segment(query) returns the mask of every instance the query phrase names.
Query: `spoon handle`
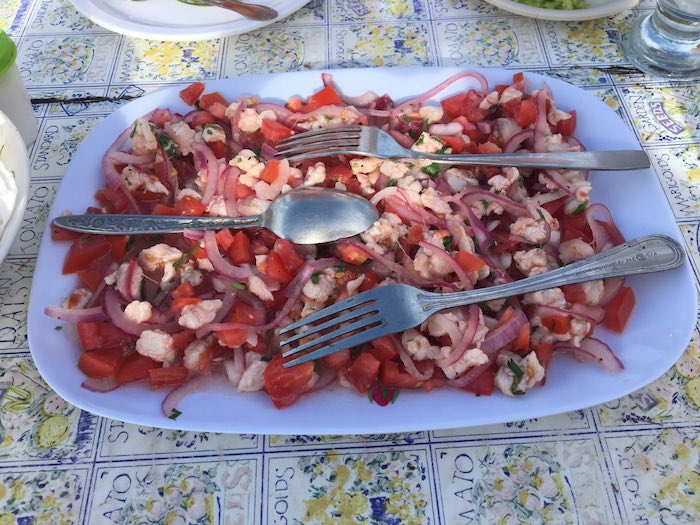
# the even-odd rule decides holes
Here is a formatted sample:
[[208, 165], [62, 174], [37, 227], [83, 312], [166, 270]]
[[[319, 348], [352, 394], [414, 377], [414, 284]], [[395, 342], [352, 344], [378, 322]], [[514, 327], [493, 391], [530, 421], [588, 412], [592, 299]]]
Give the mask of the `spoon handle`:
[[233, 11], [249, 19], [259, 21], [265, 21], [272, 20], [278, 17], [279, 15], [277, 11], [267, 6], [246, 3], [234, 0], [204, 0], [204, 2], [215, 6]]
[[110, 235], [172, 233], [179, 233], [186, 229], [201, 230], [216, 230], [224, 228], [249, 228], [262, 227], [264, 223], [263, 215], [244, 217], [206, 217], [172, 216], [127, 215], [117, 214], [89, 214], [87, 215], [72, 215], [60, 216], [53, 219], [52, 224], [61, 228], [81, 233]]

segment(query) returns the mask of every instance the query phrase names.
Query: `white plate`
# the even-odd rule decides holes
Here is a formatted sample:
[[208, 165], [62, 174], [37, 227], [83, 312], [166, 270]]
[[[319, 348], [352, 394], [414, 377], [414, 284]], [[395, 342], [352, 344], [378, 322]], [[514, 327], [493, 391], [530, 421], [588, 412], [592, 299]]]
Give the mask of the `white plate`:
[[540, 8], [531, 6], [512, 0], [485, 0], [489, 3], [501, 9], [520, 15], [544, 20], [563, 21], [576, 21], [589, 20], [612, 16], [636, 6], [640, 0], [586, 0], [588, 7], [582, 9], [568, 10], [563, 10]]
[[[696, 321], [696, 293], [689, 265], [666, 273], [629, 278], [639, 304], [623, 337], [600, 330], [595, 334], [611, 344], [627, 368], [622, 374], [609, 374], [593, 363], [580, 363], [565, 355], [554, 359], [544, 388], [534, 389], [518, 399], [498, 394], [485, 398], [447, 389], [430, 393], [402, 391], [395, 404], [383, 408], [369, 403], [367, 397], [340, 388], [307, 395], [292, 407], [277, 411], [264, 393], [237, 394], [224, 385], [186, 398], [179, 407], [183, 414], [175, 422], [163, 416], [160, 407], [164, 392], [152, 392], [144, 385], [133, 385], [105, 394], [89, 392], [79, 386], [85, 378], [76, 366], [80, 350], [61, 332], [53, 331], [58, 323], [42, 314], [46, 305], [59, 304], [76, 283], [72, 277], [60, 276], [58, 261], [63, 261], [68, 245], [51, 242], [47, 230], [38, 256], [29, 308], [29, 343], [36, 365], [48, 384], [69, 402], [96, 414], [144, 425], [192, 430], [246, 433], [323, 434], [380, 433], [470, 426], [532, 418], [574, 410], [609, 401], [641, 388], [669, 369], [685, 349]], [[93, 193], [103, 184], [99, 177], [102, 155], [115, 138], [138, 117], [157, 107], [169, 107], [181, 112], [188, 111], [175, 88], [156, 92], [121, 107], [88, 135], [71, 161], [48, 217], [53, 218], [65, 210], [80, 212], [93, 203]], [[683, 242], [655, 174], [650, 170], [593, 174], [593, 200], [608, 204], [623, 233], [629, 238], [654, 233], [667, 234]], [[590, 149], [640, 149], [632, 132], [610, 108], [589, 93], [557, 79], [546, 78], [559, 108], [577, 110], [579, 137]], [[459, 70], [450, 68], [345, 69], [333, 72], [336, 82], [347, 94], [360, 94], [369, 88], [401, 99], [425, 91]], [[207, 82], [207, 90], [219, 90], [229, 98], [247, 93], [277, 100], [296, 94], [307, 96], [322, 86], [318, 70]], [[482, 70], [492, 86], [509, 82], [514, 71]], [[476, 83], [464, 79], [440, 95], [445, 96]], [[540, 86], [544, 77], [528, 73], [527, 77]]]
[[16, 195], [8, 217], [2, 212], [5, 223], [0, 226], [0, 264], [4, 259], [19, 229], [26, 208], [29, 191], [29, 183], [30, 175], [27, 150], [18, 130], [5, 114], [0, 111], [0, 162], [8, 172], [6, 175], [14, 178], [14, 185], [16, 189]]
[[260, 22], [247, 19], [234, 12], [216, 7], [191, 5], [174, 0], [70, 0], [79, 12], [94, 22], [112, 31], [134, 37], [166, 41], [183, 41], [206, 40], [244, 33], [263, 27], [287, 16], [305, 5], [310, 0], [255, 0], [253, 1], [276, 9], [280, 16], [276, 20]]

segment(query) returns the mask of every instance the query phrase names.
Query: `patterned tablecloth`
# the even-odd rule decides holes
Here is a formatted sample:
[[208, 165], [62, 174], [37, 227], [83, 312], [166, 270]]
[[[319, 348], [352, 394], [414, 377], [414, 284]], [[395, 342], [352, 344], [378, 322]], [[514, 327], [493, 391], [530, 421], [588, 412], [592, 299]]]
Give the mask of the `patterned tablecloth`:
[[[0, 0], [0, 24], [19, 44], [18, 64], [35, 104], [41, 134], [31, 150], [32, 185], [22, 229], [0, 271], [0, 524], [78, 523], [375, 524], [566, 523], [700, 523], [700, 354], [697, 333], [683, 358], [657, 382], [627, 397], [588, 409], [553, 417], [476, 428], [391, 435], [339, 436], [296, 436], [226, 435], [158, 430], [101, 418], [69, 406], [45, 385], [32, 363], [26, 339], [27, 302], [39, 243], [51, 201], [74, 151], [89, 131], [123, 102], [169, 84], [254, 73], [332, 67], [477, 64], [543, 71], [578, 85], [604, 100], [630, 125], [649, 154], [684, 237], [696, 272], [700, 269], [697, 232], [700, 225], [700, 84], [663, 82], [645, 77], [627, 66], [616, 45], [621, 26], [636, 12], [588, 23], [556, 23], [512, 16], [478, 0], [314, 0], [287, 20], [264, 29], [218, 41], [178, 44], [125, 38], [88, 22], [65, 0]], [[654, 4], [646, 0], [636, 11], [648, 11]]]

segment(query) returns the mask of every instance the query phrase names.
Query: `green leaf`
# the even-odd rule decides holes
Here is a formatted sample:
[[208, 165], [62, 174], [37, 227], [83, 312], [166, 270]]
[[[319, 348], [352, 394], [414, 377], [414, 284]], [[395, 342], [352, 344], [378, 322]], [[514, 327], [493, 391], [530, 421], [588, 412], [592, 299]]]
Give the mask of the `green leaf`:
[[158, 143], [162, 146], [164, 151], [166, 155], [171, 157], [175, 154], [176, 146], [175, 142], [165, 133], [161, 133], [157, 135], [157, 139]]
[[310, 279], [313, 284], [318, 284], [320, 275], [320, 272], [314, 272], [316, 273], [312, 274]]
[[231, 282], [231, 287], [238, 290], [245, 290], [246, 288], [247, 287], [243, 284], [238, 282], [233, 282], [232, 284]]
[[446, 251], [450, 252], [452, 249], [453, 241], [453, 237], [449, 235], [443, 238], [443, 245]]
[[170, 419], [175, 420], [183, 413], [181, 412], [175, 408], [174, 407], [171, 411], [171, 414], [167, 417]]
[[341, 263], [335, 266], [334, 268], [336, 272], [340, 273], [345, 272], [346, 268], [345, 269], [345, 264], [346, 263], [342, 262]]
[[433, 178], [434, 178], [439, 174], [440, 170], [440, 165], [436, 163], [433, 163], [427, 166], [426, 166], [421, 169], [422, 172], [427, 174]]
[[511, 392], [515, 395], [522, 395], [525, 393], [517, 389], [520, 382], [524, 375], [522, 369], [517, 365], [513, 359], [510, 359], [507, 363], [507, 365], [514, 375], [513, 382], [511, 386]]
[[374, 262], [373, 259], [369, 258], [362, 263], [362, 265], [367, 266], [373, 263]]
[[588, 203], [588, 201], [584, 201], [579, 204], [572, 213], [572, 215], [577, 215], [583, 212], [587, 209]]
[[61, 331], [63, 328], [63, 326], [59, 325], [60, 326], [55, 326], [54, 330], [59, 331]]
[[542, 220], [546, 220], [545, 219], [544, 215], [541, 209], [539, 207], [537, 210], [538, 214]]
[[178, 270], [182, 264], [183, 264], [188, 260], [190, 256], [194, 255], [200, 247], [200, 243], [198, 241], [189, 253], [183, 253], [181, 257], [174, 263], [173, 264], [173, 269]]
[[427, 132], [429, 127], [429, 123], [428, 119], [423, 119], [422, 122], [422, 131], [423, 133]]
[[397, 179], [389, 179], [386, 186], [388, 187], [397, 186]]

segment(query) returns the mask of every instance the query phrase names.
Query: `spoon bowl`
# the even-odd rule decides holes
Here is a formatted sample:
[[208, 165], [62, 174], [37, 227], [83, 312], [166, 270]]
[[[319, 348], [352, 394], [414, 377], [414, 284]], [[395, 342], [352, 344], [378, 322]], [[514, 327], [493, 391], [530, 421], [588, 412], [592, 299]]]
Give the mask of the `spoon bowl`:
[[246, 217], [204, 217], [109, 214], [68, 215], [56, 217], [52, 222], [55, 226], [76, 232], [107, 235], [126, 235], [164, 233], [179, 233], [186, 229], [197, 230], [217, 230], [225, 228], [267, 228], [280, 237], [297, 244], [316, 244], [330, 242], [359, 234], [368, 229], [378, 218], [378, 211], [370, 201], [353, 194], [333, 189], [321, 188], [302, 188], [287, 192], [274, 200], [263, 214]]

